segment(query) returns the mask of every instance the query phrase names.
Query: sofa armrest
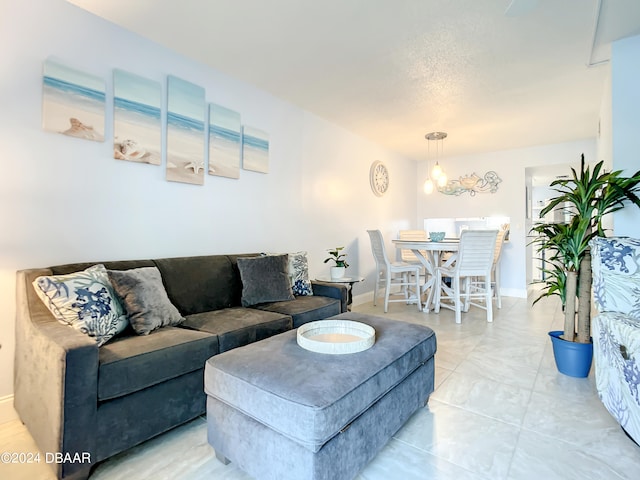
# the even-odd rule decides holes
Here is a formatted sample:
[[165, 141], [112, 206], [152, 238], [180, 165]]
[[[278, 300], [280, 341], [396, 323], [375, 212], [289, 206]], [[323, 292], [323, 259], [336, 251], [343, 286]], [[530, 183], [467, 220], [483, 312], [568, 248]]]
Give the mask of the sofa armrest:
[[[72, 458], [77, 453], [90, 452], [91, 463], [95, 462], [95, 432], [97, 428], [97, 401], [98, 347], [93, 339], [57, 321], [36, 294], [31, 283], [37, 276], [51, 274], [49, 269], [17, 271], [16, 296], [16, 336], [14, 382], [14, 406], [22, 421], [26, 425], [39, 448], [45, 452], [55, 452], [70, 453]], [[57, 465], [51, 463], [58, 478], [73, 477], [92, 466], [86, 463], [66, 463]]]
[[341, 284], [318, 281], [311, 281], [314, 295], [324, 296], [340, 300], [341, 304], [341, 313], [347, 312], [348, 292], [348, 288], [345, 284]]

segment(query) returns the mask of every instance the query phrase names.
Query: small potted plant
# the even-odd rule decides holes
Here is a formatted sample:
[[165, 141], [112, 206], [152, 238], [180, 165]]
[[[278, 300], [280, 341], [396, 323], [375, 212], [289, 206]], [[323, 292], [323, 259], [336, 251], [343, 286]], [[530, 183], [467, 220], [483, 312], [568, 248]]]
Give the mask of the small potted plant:
[[346, 253], [342, 253], [345, 247], [337, 247], [328, 250], [329, 257], [324, 260], [324, 263], [329, 263], [327, 262], [332, 261], [336, 264], [331, 267], [331, 279], [338, 279], [343, 277], [345, 273], [345, 269], [350, 265], [346, 261]]

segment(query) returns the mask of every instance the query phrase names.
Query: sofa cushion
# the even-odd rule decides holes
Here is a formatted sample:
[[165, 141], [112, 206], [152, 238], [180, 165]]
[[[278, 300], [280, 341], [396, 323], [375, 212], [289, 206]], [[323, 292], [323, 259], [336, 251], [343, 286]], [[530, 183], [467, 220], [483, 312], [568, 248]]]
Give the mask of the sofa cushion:
[[169, 258], [154, 260], [162, 275], [168, 296], [181, 313], [185, 316], [240, 305], [240, 301], [242, 286], [235, 262], [225, 255]]
[[222, 352], [257, 341], [288, 330], [292, 329], [292, 320], [290, 316], [282, 314], [241, 307], [235, 307], [227, 309], [219, 310], [187, 316], [181, 327], [197, 330], [217, 335], [218, 339], [219, 351]]
[[128, 322], [124, 310], [117, 297], [110, 282], [105, 265], [95, 265], [81, 271], [62, 275], [40, 276], [34, 280], [33, 285], [37, 294], [58, 321], [94, 338], [99, 347], [104, 344], [127, 327]]
[[241, 304], [245, 307], [267, 302], [290, 300], [294, 299], [288, 274], [288, 255], [268, 255], [251, 258], [238, 258], [237, 263], [242, 283], [242, 293]]
[[98, 399], [102, 401], [126, 395], [159, 383], [202, 368], [207, 359], [218, 353], [218, 344], [217, 337], [209, 333], [174, 327], [165, 327], [145, 336], [134, 335], [117, 337], [99, 349]]
[[257, 305], [253, 307], [259, 309], [271, 312], [275, 312], [291, 316], [293, 321], [293, 328], [297, 328], [301, 325], [313, 321], [324, 319], [341, 313], [341, 303], [339, 300], [322, 296], [298, 296], [293, 301], [275, 302]]
[[108, 274], [112, 284], [118, 296], [125, 307], [130, 324], [139, 335], [147, 335], [152, 331], [165, 326], [176, 325], [184, 320], [177, 309], [170, 301], [165, 290], [159, 270], [155, 267], [145, 267], [122, 271], [109, 270]]

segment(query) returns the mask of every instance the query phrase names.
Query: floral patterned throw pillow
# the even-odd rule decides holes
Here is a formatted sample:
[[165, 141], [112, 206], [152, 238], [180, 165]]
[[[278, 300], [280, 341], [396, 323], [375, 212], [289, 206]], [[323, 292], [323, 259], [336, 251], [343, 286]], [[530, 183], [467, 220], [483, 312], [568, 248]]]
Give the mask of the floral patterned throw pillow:
[[64, 275], [37, 277], [33, 283], [34, 289], [40, 298], [59, 322], [70, 326], [95, 339], [96, 343], [100, 346], [125, 329], [128, 324], [128, 320], [111, 284], [105, 266], [100, 264], [82, 271]]
[[309, 279], [307, 253], [308, 252], [304, 252], [289, 253], [289, 277], [291, 281], [292, 288], [294, 295], [301, 296], [308, 296], [313, 295], [312, 285]]

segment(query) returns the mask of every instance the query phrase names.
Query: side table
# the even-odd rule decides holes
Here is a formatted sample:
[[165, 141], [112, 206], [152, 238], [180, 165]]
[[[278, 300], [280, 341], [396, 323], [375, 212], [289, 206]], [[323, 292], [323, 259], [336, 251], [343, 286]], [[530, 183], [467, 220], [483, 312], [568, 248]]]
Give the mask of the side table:
[[363, 281], [365, 277], [353, 276], [344, 276], [340, 278], [333, 278], [327, 275], [328, 276], [322, 276], [316, 277], [316, 280], [328, 283], [345, 284], [347, 287], [347, 310], [351, 312], [352, 296], [352, 288], [354, 284]]

